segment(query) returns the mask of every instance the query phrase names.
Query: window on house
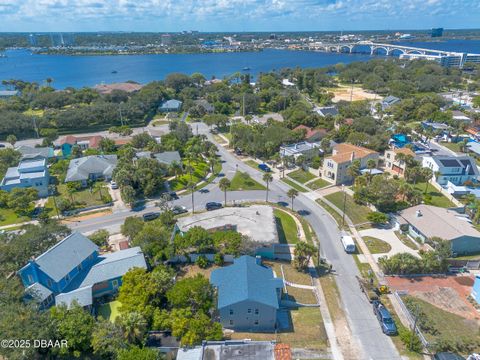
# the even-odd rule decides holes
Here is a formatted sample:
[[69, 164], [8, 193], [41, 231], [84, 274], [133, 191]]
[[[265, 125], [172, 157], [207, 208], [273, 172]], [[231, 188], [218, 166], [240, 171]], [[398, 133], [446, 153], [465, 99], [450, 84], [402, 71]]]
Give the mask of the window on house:
[[77, 266], [77, 270], [80, 271], [84, 268], [83, 267], [81, 263]]
[[255, 309], [255, 315], [258, 315], [259, 313], [259, 309]]
[[118, 288], [119, 285], [118, 280], [113, 280], [112, 283], [113, 288]]
[[33, 283], [34, 281], [33, 280], [33, 276], [29, 274], [28, 276], [27, 274], [27, 279], [29, 283]]
[[247, 313], [251, 313], [252, 311], [252, 309], [248, 309], [247, 312]]
[[52, 288], [53, 284], [51, 279], [47, 279], [47, 286], [50, 288]]
[[233, 325], [234, 324], [233, 320], [229, 320], [229, 325]]
[[254, 323], [254, 325], [259, 325], [259, 321], [257, 320], [255, 320]]
[[68, 273], [65, 277], [65, 279], [67, 282], [70, 281], [70, 276]]
[[230, 315], [233, 315], [233, 309], [230, 309], [229, 312]]
[[94, 259], [93, 258], [93, 254], [92, 254], [87, 258], [90, 260]]

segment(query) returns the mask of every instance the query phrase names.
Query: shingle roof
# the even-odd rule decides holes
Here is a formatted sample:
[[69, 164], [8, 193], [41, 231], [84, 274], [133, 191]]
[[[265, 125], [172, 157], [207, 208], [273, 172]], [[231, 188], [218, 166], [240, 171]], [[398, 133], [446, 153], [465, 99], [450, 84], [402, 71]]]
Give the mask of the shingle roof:
[[55, 297], [55, 301], [56, 305], [66, 305], [69, 309], [74, 301], [75, 301], [82, 307], [91, 305], [93, 303], [92, 286], [87, 286], [85, 287], [76, 289], [70, 292], [66, 293], [60, 293]]
[[282, 288], [283, 284], [282, 279], [274, 277], [272, 269], [262, 265], [257, 264], [256, 259], [246, 255], [234, 260], [234, 264], [229, 266], [214, 270], [211, 275], [210, 282], [218, 288], [218, 308], [221, 308], [244, 301], [249, 301], [261, 303], [279, 309], [277, 289]]
[[163, 102], [160, 108], [163, 109], [176, 109], [181, 107], [182, 103], [181, 101], [173, 99]]
[[102, 174], [105, 176], [111, 176], [115, 167], [117, 163], [117, 155], [92, 155], [89, 156], [71, 160], [69, 166], [65, 180], [65, 182], [74, 181], [86, 180], [89, 178], [89, 174]]
[[172, 164], [174, 162], [181, 163], [181, 157], [178, 151], [165, 151], [167, 152], [158, 153], [153, 155], [154, 158], [159, 162], [168, 165]]
[[335, 116], [339, 114], [338, 110], [337, 108], [333, 106], [328, 106], [330, 107], [321, 107], [316, 109], [317, 113], [323, 116], [332, 115], [330, 116]]
[[74, 268], [95, 251], [98, 251], [98, 247], [91, 241], [80, 233], [74, 232], [35, 259], [35, 262], [41, 270], [57, 282], [63, 278]]
[[41, 284], [37, 282], [27, 287], [25, 291], [27, 295], [39, 302], [41, 302], [48, 298], [52, 293], [50, 290]]
[[[446, 240], [450, 240], [464, 236], [470, 236], [480, 238], [480, 232], [473, 227], [466, 216], [463, 216], [455, 211], [428, 205], [421, 204], [413, 207], [408, 208], [399, 212], [399, 216], [419, 230], [423, 234], [428, 237], [439, 237]], [[417, 211], [420, 211], [421, 216], [417, 216]]]
[[394, 96], [391, 95], [384, 98], [382, 102], [385, 104], [392, 105], [400, 101], [400, 99]]
[[33, 157], [41, 156], [45, 158], [48, 158], [53, 157], [53, 148], [47, 147], [33, 147], [25, 145], [17, 146], [15, 150], [19, 151], [22, 155], [22, 159], [35, 158]]

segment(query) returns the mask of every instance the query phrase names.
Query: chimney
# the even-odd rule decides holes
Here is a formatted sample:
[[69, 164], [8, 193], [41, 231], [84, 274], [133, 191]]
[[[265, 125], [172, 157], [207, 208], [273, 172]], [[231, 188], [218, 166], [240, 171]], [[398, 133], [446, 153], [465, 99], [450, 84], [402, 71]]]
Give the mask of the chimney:
[[422, 216], [422, 212], [420, 210], [416, 210], [416, 217], [421, 217]]
[[355, 152], [352, 152], [351, 157], [351, 161], [353, 162], [355, 158]]
[[465, 172], [466, 175], [468, 175], [470, 170], [470, 165], [469, 163], [466, 167]]
[[261, 256], [257, 255], [255, 258], [256, 264], [258, 265], [262, 265], [262, 260]]

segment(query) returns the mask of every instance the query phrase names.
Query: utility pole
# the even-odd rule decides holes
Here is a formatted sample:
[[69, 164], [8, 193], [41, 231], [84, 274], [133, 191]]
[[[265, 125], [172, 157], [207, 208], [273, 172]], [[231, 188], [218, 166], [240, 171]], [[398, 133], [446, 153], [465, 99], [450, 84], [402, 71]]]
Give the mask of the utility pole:
[[33, 126], [38, 140], [39, 137], [39, 134], [36, 122], [36, 119], [34, 115], [32, 118]]
[[342, 185], [342, 190], [344, 194], [343, 203], [342, 220], [342, 228], [344, 227], [345, 221], [345, 217], [346, 201], [346, 194], [345, 187], [346, 186]]

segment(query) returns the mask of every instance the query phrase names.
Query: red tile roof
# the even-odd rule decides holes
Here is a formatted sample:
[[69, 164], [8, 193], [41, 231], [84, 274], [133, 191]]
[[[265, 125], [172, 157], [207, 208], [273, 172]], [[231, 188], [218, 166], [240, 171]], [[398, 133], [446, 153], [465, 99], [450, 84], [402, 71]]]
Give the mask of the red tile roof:
[[275, 345], [274, 352], [274, 356], [275, 360], [292, 360], [291, 348], [288, 344], [278, 343]]
[[326, 129], [313, 129], [307, 126], [303, 125], [299, 125], [292, 130], [297, 131], [305, 130], [305, 139], [308, 139], [318, 134], [326, 135], [327, 131]]

